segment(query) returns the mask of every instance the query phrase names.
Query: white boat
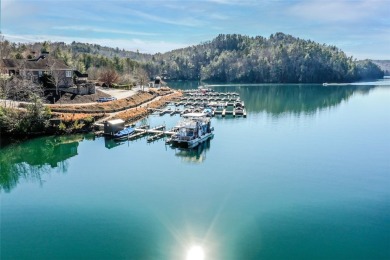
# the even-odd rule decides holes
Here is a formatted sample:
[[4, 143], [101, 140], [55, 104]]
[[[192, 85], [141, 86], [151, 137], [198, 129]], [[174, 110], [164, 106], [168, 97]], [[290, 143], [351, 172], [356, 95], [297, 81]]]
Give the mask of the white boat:
[[202, 113], [206, 116], [208, 117], [212, 117], [213, 113], [213, 110], [210, 108], [208, 107], [204, 109]]
[[242, 107], [236, 107], [235, 110], [235, 115], [243, 115], [244, 113], [244, 111]]
[[180, 121], [179, 124], [174, 128], [178, 129], [176, 133], [170, 138], [169, 143], [174, 146], [186, 148], [192, 148], [207, 140], [213, 136], [210, 118], [206, 117], [204, 113], [189, 113], [189, 114], [183, 114], [184, 120]]
[[213, 90], [204, 86], [200, 86], [198, 87], [198, 91], [199, 91], [203, 93], [209, 92], [213, 92]]

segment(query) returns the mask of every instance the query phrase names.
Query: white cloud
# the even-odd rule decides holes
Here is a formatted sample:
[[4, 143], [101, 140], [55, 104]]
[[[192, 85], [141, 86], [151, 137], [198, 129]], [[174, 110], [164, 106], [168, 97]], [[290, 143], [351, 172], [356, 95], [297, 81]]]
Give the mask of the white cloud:
[[[115, 3], [99, 0], [87, 8], [82, 8], [89, 0], [62, 0], [47, 7], [46, 12], [41, 13], [42, 0], [0, 0], [2, 7], [2, 32], [10, 37], [19, 37], [17, 41], [37, 41], [48, 40], [69, 42], [73, 41], [92, 42], [109, 46], [135, 50], [151, 53], [175, 49], [210, 40], [220, 33], [236, 33], [267, 36], [279, 31], [306, 39], [310, 39], [321, 43], [334, 44], [355, 57], [359, 56], [360, 49], [366, 55], [370, 53], [384, 57], [390, 55], [389, 35], [390, 21], [388, 17], [390, 10], [390, 0], [339, 0], [335, 1], [321, 0], [203, 0], [170, 0], [161, 2], [156, 0], [137, 0], [133, 1], [113, 0]], [[111, 37], [122, 39], [107, 39]], [[32, 13], [41, 15], [29, 15]], [[57, 36], [63, 34], [68, 36]]]
[[22, 17], [30, 15], [37, 12], [39, 7], [37, 5], [29, 4], [24, 4], [19, 1], [13, 0], [1, 0], [1, 18], [2, 22], [8, 21], [13, 22], [17, 22], [20, 17]]
[[180, 26], [197, 27], [204, 25], [204, 22], [195, 18], [191, 17], [176, 19], [171, 18], [171, 19], [163, 17], [161, 14], [159, 15], [147, 13], [141, 11], [135, 10], [128, 10], [128, 13], [132, 14], [136, 16], [144, 18], [150, 21], [152, 21], [169, 24]]
[[92, 32], [105, 33], [120, 34], [131, 35], [150, 36], [156, 36], [161, 34], [155, 33], [140, 32], [134, 31], [126, 30], [106, 29], [94, 27], [86, 26], [55, 26], [51, 29], [60, 30], [80, 31]]
[[54, 35], [20, 35], [4, 34], [4, 37], [9, 40], [15, 42], [39, 42], [44, 41], [61, 42], [70, 43], [74, 41], [78, 42], [98, 44], [104, 46], [123, 49], [127, 50], [134, 51], [138, 50], [143, 53], [149, 53], [151, 54], [159, 52], [163, 53], [172, 50], [180, 48], [187, 47], [189, 44], [176, 43], [164, 41], [148, 41], [137, 39], [120, 39], [98, 38], [94, 38], [70, 37]]
[[373, 15], [378, 15], [378, 11], [385, 10], [389, 11], [389, 0], [356, 0], [354, 1], [348, 0], [328, 1], [316, 0], [314, 1], [301, 1], [293, 5], [287, 9], [288, 13], [311, 20], [317, 21], [340, 22], [344, 21], [351, 22], [360, 21], [365, 18], [369, 17]]

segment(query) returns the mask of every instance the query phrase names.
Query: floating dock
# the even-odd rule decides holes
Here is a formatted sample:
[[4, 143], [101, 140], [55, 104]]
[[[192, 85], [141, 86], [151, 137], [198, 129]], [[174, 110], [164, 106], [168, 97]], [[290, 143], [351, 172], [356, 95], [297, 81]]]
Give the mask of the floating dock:
[[172, 110], [173, 109], [170, 108], [160, 111], [159, 115], [161, 116], [172, 112]]
[[183, 92], [185, 96], [180, 98], [176, 101], [171, 102], [166, 105], [171, 105], [163, 109], [153, 109], [152, 111], [159, 116], [163, 116], [167, 114], [171, 116], [178, 114], [182, 115], [188, 113], [202, 113], [205, 108], [212, 108], [212, 116], [216, 116], [220, 115], [223, 117], [230, 115], [234, 117], [238, 116], [242, 116], [245, 118], [247, 114], [245, 108], [245, 104], [240, 98], [238, 93], [234, 92], [212, 92], [214, 91], [203, 92], [199, 90], [188, 90]]
[[138, 127], [134, 129], [134, 134], [128, 136], [127, 140], [133, 140], [144, 137], [150, 135], [152, 135], [151, 136], [147, 138], [147, 142], [150, 142], [155, 141], [166, 136], [170, 136], [176, 133], [173, 130], [169, 131], [165, 131], [166, 127], [165, 125], [155, 126], [157, 127], [150, 128], [149, 125], [144, 125]]

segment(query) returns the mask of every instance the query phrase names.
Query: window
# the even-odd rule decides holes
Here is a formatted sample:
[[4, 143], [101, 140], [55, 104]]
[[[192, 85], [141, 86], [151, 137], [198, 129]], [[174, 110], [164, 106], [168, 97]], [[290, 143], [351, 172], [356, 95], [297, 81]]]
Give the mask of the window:
[[71, 76], [72, 78], [72, 71], [66, 71], [66, 77], [70, 78]]
[[38, 71], [39, 77], [43, 76], [42, 75], [42, 71]]

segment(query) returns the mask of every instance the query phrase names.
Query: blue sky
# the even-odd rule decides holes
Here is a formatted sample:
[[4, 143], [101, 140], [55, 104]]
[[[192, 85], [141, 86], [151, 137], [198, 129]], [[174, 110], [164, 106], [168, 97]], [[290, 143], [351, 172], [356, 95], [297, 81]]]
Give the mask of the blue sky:
[[163, 52], [178, 48], [196, 44], [212, 39], [221, 33], [234, 33], [252, 36], [260, 35], [266, 37], [276, 32], [283, 32], [298, 37], [330, 45], [335, 45], [354, 57], [360, 59], [368, 58], [375, 59], [390, 59], [390, 0], [268, 0], [264, 1], [240, 0], [200, 0], [196, 1], [182, 0], [153, 1], [149, 0], [119, 0], [103, 1], [81, 0], [1, 0], [1, 31], [7, 39], [17, 42], [41, 41], [45, 40], [70, 42], [75, 41], [93, 43], [147, 53]]

